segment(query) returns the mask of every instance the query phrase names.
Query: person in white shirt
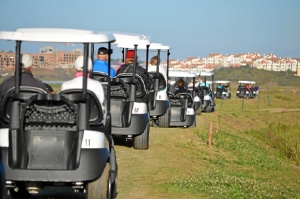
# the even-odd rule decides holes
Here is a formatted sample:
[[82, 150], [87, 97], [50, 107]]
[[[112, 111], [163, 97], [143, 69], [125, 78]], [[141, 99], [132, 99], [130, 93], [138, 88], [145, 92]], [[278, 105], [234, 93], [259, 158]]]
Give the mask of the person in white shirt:
[[[148, 72], [152, 72], [155, 71], [153, 72], [157, 71], [157, 63], [161, 61], [157, 59], [159, 58], [157, 56], [153, 56], [150, 61], [150, 65], [148, 67]], [[165, 69], [159, 65], [159, 73], [161, 73], [164, 77], [167, 83], [167, 73]]]
[[[76, 76], [74, 79], [64, 82], [61, 87], [61, 91], [71, 89], [82, 89], [83, 83], [83, 56], [78, 56], [74, 63], [75, 67], [74, 68]], [[107, 110], [106, 112], [105, 100], [104, 91], [101, 83], [93, 79], [89, 78], [87, 80], [87, 88], [88, 90], [93, 92], [99, 100], [100, 104], [101, 104], [104, 117], [104, 120], [106, 115]], [[88, 60], [88, 71], [91, 71], [92, 69], [92, 62], [90, 58]]]

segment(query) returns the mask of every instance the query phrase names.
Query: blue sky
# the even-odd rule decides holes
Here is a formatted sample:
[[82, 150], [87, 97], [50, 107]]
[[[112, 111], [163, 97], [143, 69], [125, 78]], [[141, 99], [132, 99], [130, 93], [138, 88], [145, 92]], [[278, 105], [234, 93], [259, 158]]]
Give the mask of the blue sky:
[[[171, 46], [171, 59], [183, 59], [189, 56], [203, 57], [210, 53], [218, 53], [229, 54], [255, 52], [262, 54], [273, 53], [280, 57], [300, 57], [300, 0], [174, 0], [109, 0], [105, 1], [97, 0], [74, 0], [70, 1], [62, 0], [41, 1], [33, 0], [1, 0], [0, 13], [0, 30], [7, 30], [11, 31], [20, 28], [47, 27], [86, 29], [98, 31], [114, 31], [149, 35], [152, 42], [159, 42]], [[0, 41], [0, 50], [13, 50], [15, 46], [8, 42]], [[33, 51], [39, 52], [35, 47], [31, 47]]]

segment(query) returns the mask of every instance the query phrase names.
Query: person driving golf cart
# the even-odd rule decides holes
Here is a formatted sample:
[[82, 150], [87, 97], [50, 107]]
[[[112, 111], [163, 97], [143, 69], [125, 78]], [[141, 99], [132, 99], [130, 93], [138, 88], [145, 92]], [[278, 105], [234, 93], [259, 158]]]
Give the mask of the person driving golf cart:
[[183, 79], [179, 79], [177, 83], [177, 86], [176, 86], [174, 94], [177, 95], [175, 94], [181, 93], [185, 93], [186, 92], [185, 83]]

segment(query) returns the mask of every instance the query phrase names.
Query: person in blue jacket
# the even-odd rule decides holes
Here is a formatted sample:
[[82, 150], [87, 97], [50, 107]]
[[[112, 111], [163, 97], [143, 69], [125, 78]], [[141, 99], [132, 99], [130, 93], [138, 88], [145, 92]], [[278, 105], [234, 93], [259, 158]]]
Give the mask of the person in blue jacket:
[[[100, 47], [97, 52], [97, 59], [94, 61], [93, 66], [93, 72], [102, 72], [108, 74], [108, 65], [107, 60], [108, 62], [108, 57], [109, 53], [107, 48], [103, 47]], [[109, 65], [110, 71], [110, 75], [111, 77], [115, 77], [116, 75], [116, 73], [114, 69], [110, 66]]]

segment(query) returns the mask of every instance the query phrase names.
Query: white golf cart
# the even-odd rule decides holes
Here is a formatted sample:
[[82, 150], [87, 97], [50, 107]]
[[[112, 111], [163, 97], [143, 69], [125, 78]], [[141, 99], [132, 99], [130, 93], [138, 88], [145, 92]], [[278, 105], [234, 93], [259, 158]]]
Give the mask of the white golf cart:
[[[200, 72], [200, 75], [202, 79], [202, 81], [199, 85], [199, 94], [202, 104], [201, 103], [201, 108], [203, 112], [211, 112], [215, 111], [215, 105], [216, 107], [214, 100], [213, 81], [214, 83], [213, 77], [214, 79], [214, 73], [212, 72]], [[207, 80], [207, 78], [209, 78], [212, 80]]]
[[[117, 164], [113, 141], [110, 131], [110, 106], [107, 107], [107, 115], [104, 124], [101, 105], [94, 93], [87, 90], [87, 69], [89, 53], [89, 44], [94, 43], [111, 43], [116, 40], [112, 35], [84, 30], [67, 29], [33, 28], [31, 29], [18, 29], [14, 31], [0, 31], [0, 39], [14, 41], [16, 42], [16, 52], [15, 61], [16, 65], [15, 76], [15, 87], [6, 94], [1, 103], [0, 112], [0, 152], [5, 174], [5, 184], [11, 198], [24, 197], [37, 193], [46, 186], [64, 186], [72, 188], [76, 192], [85, 192], [87, 199], [115, 198], [117, 194]], [[83, 44], [84, 56], [83, 84], [82, 89], [66, 90], [57, 94], [50, 94], [38, 88], [21, 86], [21, 44], [26, 42], [67, 43]], [[106, 98], [110, 98], [110, 92], [107, 92]]]
[[[167, 70], [161, 67], [159, 62], [158, 61], [156, 67], [153, 66], [149, 67], [148, 64], [148, 60], [149, 50], [156, 50], [157, 52], [157, 57], [160, 61], [160, 57], [161, 51], [166, 51], [167, 55], [167, 67], [168, 67], [170, 51], [170, 47], [168, 46], [163, 45], [159, 43], [151, 43], [148, 50], [148, 45], [147, 48], [146, 65], [146, 69], [149, 74], [153, 80], [153, 88], [150, 92], [149, 108], [150, 112], [150, 117], [152, 120], [153, 124], [155, 124], [161, 127], [169, 127], [170, 123], [170, 118], [169, 99], [167, 93]], [[164, 117], [160, 117], [164, 115], [167, 115]]]
[[[168, 76], [171, 80], [170, 86], [168, 92], [170, 103], [171, 114], [170, 123], [170, 127], [196, 127], [196, 119], [194, 107], [194, 98], [193, 93], [195, 92], [190, 92], [187, 87], [187, 82], [191, 82], [190, 81], [191, 78], [195, 78], [195, 74], [189, 73], [191, 72], [177, 71], [168, 71]], [[185, 92], [181, 92], [177, 93], [176, 90], [178, 90], [177, 83], [180, 79], [184, 80], [185, 84]]]
[[230, 85], [230, 81], [222, 80], [217, 80], [214, 82], [215, 88], [216, 86], [215, 91], [215, 98], [220, 99], [230, 99], [231, 97]]
[[256, 84], [256, 82], [254, 81], [246, 81], [242, 80], [244, 81], [238, 81], [238, 85], [239, 84], [237, 89], [236, 96], [239, 98], [247, 98], [251, 99], [256, 97], [258, 94], [258, 89], [257, 92], [254, 88]]
[[[150, 118], [148, 106], [149, 100], [149, 90], [146, 89], [143, 79], [134, 70], [133, 73], [123, 73], [116, 76], [111, 83], [112, 84], [111, 99], [110, 101], [111, 105], [112, 127], [112, 135], [117, 136], [124, 136], [133, 141], [133, 148], [143, 150], [148, 149], [149, 146]], [[117, 47], [124, 49], [122, 50], [134, 49], [135, 53], [134, 65], [137, 66], [137, 49], [145, 49], [150, 43], [146, 36], [133, 34], [113, 33], [116, 40]]]

